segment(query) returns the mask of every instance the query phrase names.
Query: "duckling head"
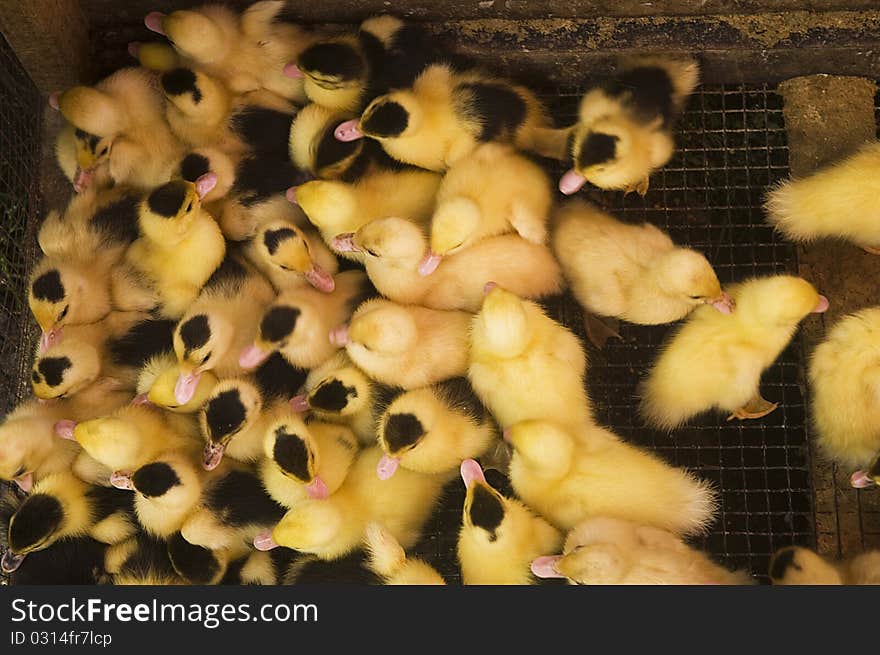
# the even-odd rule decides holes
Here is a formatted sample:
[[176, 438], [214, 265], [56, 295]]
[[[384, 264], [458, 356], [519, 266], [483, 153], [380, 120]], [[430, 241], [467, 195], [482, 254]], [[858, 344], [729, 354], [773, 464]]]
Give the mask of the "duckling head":
[[693, 305], [709, 304], [722, 313], [729, 314], [734, 311], [735, 305], [732, 298], [722, 291], [720, 283], [712, 267], [703, 255], [690, 249], [677, 248], [659, 257], [656, 263], [656, 277], [658, 285], [668, 294]]
[[47, 547], [53, 543], [63, 528], [66, 521], [65, 509], [60, 499], [54, 495], [43, 493], [36, 493], [27, 497], [10, 519], [8, 537], [9, 550], [4, 554], [0, 566], [4, 572], [11, 573], [19, 567], [27, 554]]
[[121, 133], [128, 127], [125, 112], [118, 100], [103, 92], [91, 87], [83, 86], [77, 86], [63, 92], [57, 96], [58, 108], [66, 120], [81, 132], [83, 136], [77, 135], [77, 139], [97, 139], [96, 143], [102, 139]]
[[218, 124], [229, 114], [230, 94], [220, 81], [200, 71], [180, 66], [161, 75], [160, 81], [166, 97], [171, 105], [184, 116], [195, 123], [209, 126]]
[[351, 166], [363, 150], [363, 140], [344, 142], [335, 138], [334, 130], [346, 117], [316, 103], [312, 103], [301, 110], [294, 119], [291, 125], [289, 144], [290, 155], [293, 162], [299, 169], [309, 171], [316, 176], [323, 179], [332, 179], [338, 177]]
[[227, 445], [235, 435], [248, 428], [257, 420], [263, 408], [263, 403], [259, 391], [251, 382], [241, 379], [231, 379], [220, 382], [215, 388], [199, 414], [201, 430], [206, 442], [204, 453], [203, 465], [206, 470], [213, 470], [221, 463]]
[[308, 94], [310, 84], [325, 90], [335, 91], [363, 87], [369, 72], [368, 64], [354, 37], [343, 37], [321, 41], [308, 47], [299, 54], [295, 66], [287, 66], [284, 73], [290, 77], [304, 77]]
[[472, 530], [475, 535], [489, 543], [493, 543], [498, 540], [506, 517], [506, 499], [487, 483], [481, 467], [474, 459], [463, 460], [460, 469], [462, 478], [466, 488], [466, 495], [463, 507], [463, 528]]
[[101, 463], [130, 460], [136, 457], [142, 441], [142, 436], [138, 427], [135, 423], [122, 417], [108, 416], [77, 423], [73, 430], [72, 436], [89, 455]]
[[573, 132], [571, 155], [574, 166], [560, 180], [559, 188], [566, 196], [575, 193], [588, 181], [601, 188], [622, 188], [639, 181], [650, 169], [648, 148], [643, 148], [643, 152], [633, 146], [630, 126], [620, 117], [607, 116], [589, 126], [581, 126]]
[[101, 369], [100, 358], [96, 349], [92, 345], [76, 340], [68, 339], [52, 347], [36, 358], [32, 368], [31, 379], [34, 394], [39, 398], [46, 400], [71, 396], [98, 379]]
[[[61, 262], [45, 259], [36, 265], [28, 289], [28, 301], [30, 308], [42, 331], [40, 348], [43, 352], [52, 346], [60, 342], [63, 328], [66, 324], [76, 324], [98, 320], [109, 311], [109, 306], [105, 308], [94, 303], [99, 299], [85, 293], [88, 285], [86, 280], [79, 271]], [[95, 317], [96, 309], [100, 313]]]
[[567, 473], [570, 467], [574, 450], [574, 439], [564, 428], [550, 421], [540, 420], [527, 420], [512, 425], [504, 431], [503, 439], [514, 448], [515, 455], [522, 458], [529, 468], [540, 472], [542, 476], [552, 479], [560, 478]]
[[288, 191], [288, 197], [293, 199], [305, 213], [311, 222], [320, 229], [345, 221], [357, 212], [357, 205], [354, 193], [348, 185], [339, 181], [315, 180], [297, 186], [294, 191]]
[[210, 371], [204, 371], [200, 374], [191, 398], [187, 402], [181, 403], [176, 398], [175, 389], [180, 377], [180, 368], [175, 364], [165, 369], [155, 378], [148, 392], [148, 400], [155, 405], [176, 413], [193, 413], [199, 410], [207, 400], [218, 383], [218, 378]]
[[254, 546], [259, 550], [267, 550], [281, 546], [309, 553], [320, 552], [336, 538], [343, 526], [344, 518], [335, 503], [320, 499], [309, 499], [299, 503], [285, 514], [272, 531], [258, 535], [254, 540]]
[[230, 321], [214, 312], [203, 312], [182, 318], [176, 327], [173, 336], [173, 347], [178, 360], [179, 377], [175, 389], [175, 399], [178, 405], [184, 405], [191, 402], [199, 385], [201, 374], [214, 368], [217, 362], [226, 354], [233, 340], [234, 328]]
[[376, 98], [367, 106], [360, 118], [340, 124], [335, 131], [336, 138], [345, 141], [355, 140], [365, 136], [378, 140], [407, 137], [417, 132], [422, 122], [423, 112], [411, 91], [397, 91]]
[[426, 425], [426, 413], [432, 418], [430, 408], [420, 408], [422, 410], [417, 414], [411, 411], [390, 411], [385, 413], [380, 420], [378, 431], [378, 441], [385, 453], [377, 466], [377, 473], [380, 479], [384, 480], [390, 478], [396, 471], [402, 460], [406, 466], [414, 458], [410, 456], [417, 447], [429, 435], [430, 425]]
[[279, 421], [268, 429], [264, 445], [266, 456], [274, 462], [285, 476], [303, 485], [309, 498], [320, 499], [329, 497], [329, 488], [317, 473], [319, 465], [318, 450], [305, 424], [296, 418]]
[[429, 274], [435, 270], [442, 257], [459, 251], [471, 243], [473, 234], [480, 227], [481, 217], [479, 208], [472, 200], [465, 198], [460, 198], [453, 201], [441, 204], [432, 217], [430, 239], [430, 250], [418, 272], [424, 275]]
[[823, 313], [829, 308], [829, 300], [823, 296], [808, 282], [802, 278], [785, 275], [780, 275], [767, 278], [757, 278], [739, 285], [734, 295], [737, 305], [737, 314], [764, 325], [783, 327], [793, 327], [810, 313]]
[[488, 292], [484, 297], [481, 310], [474, 319], [472, 333], [472, 344], [475, 354], [484, 353], [493, 357], [512, 358], [521, 354], [528, 346], [531, 336], [528, 316], [523, 301], [514, 294], [502, 288], [487, 283]]
[[418, 338], [417, 329], [412, 318], [405, 308], [391, 303], [381, 303], [353, 318], [348, 328], [346, 338], [342, 340], [348, 349], [362, 350], [380, 356], [395, 356], [405, 352], [415, 344]]
[[317, 411], [343, 416], [349, 416], [363, 409], [370, 400], [370, 381], [360, 370], [354, 367], [344, 367], [325, 378], [310, 391], [306, 399], [309, 407]]
[[623, 551], [611, 544], [598, 544], [579, 546], [562, 555], [544, 556], [534, 559], [531, 565], [531, 571], [537, 578], [564, 578], [576, 584], [618, 584], [630, 565], [624, 556]]
[[255, 342], [243, 350], [239, 359], [239, 364], [246, 369], [252, 369], [259, 365], [274, 352], [284, 348], [299, 340], [300, 336], [297, 329], [298, 324], [303, 313], [303, 308], [294, 302], [284, 302], [275, 304], [268, 309], [261, 320]]
[[283, 221], [273, 221], [260, 227], [255, 238], [257, 248], [262, 257], [273, 266], [281, 270], [294, 273], [303, 277], [315, 288], [328, 294], [335, 289], [335, 282], [332, 275], [313, 261], [307, 239], [299, 227]]
[[357, 232], [337, 235], [331, 243], [331, 248], [340, 252], [358, 252], [363, 253], [367, 262], [374, 258], [390, 265], [414, 271], [426, 249], [425, 237], [420, 228], [411, 221], [396, 217], [387, 217], [374, 220], [361, 227]]
[[113, 135], [101, 137], [77, 128], [74, 132], [76, 167], [72, 182], [76, 192], [81, 193], [94, 185], [96, 174], [109, 164], [114, 137]]
[[201, 199], [214, 188], [218, 179], [214, 173], [206, 173], [194, 183], [183, 180], [173, 180], [153, 190], [140, 206], [139, 224], [142, 232], [149, 238], [159, 242], [177, 242], [185, 236], [200, 211]]
[[790, 546], [777, 551], [770, 562], [769, 573], [773, 585], [839, 585], [843, 584], [840, 574], [834, 566], [809, 549], [796, 546]]
[[132, 490], [147, 498], [160, 498], [176, 487], [181, 486], [182, 482], [178, 473], [170, 463], [161, 461], [151, 463], [141, 467], [131, 474], [122, 472], [115, 472], [110, 479], [111, 484], [118, 489]]
[[179, 173], [182, 179], [195, 184], [200, 178], [212, 172], [217, 178], [216, 183], [212, 189], [203, 195], [201, 199], [209, 202], [226, 196], [230, 191], [235, 180], [235, 164], [229, 156], [216, 148], [206, 147], [196, 149], [187, 154], [180, 162]]
[[146, 27], [154, 32], [167, 37], [176, 51], [186, 58], [205, 64], [222, 60], [226, 55], [230, 46], [229, 37], [217, 22], [202, 12], [191, 10], [179, 10], [167, 15], [156, 11], [147, 14], [144, 20]]

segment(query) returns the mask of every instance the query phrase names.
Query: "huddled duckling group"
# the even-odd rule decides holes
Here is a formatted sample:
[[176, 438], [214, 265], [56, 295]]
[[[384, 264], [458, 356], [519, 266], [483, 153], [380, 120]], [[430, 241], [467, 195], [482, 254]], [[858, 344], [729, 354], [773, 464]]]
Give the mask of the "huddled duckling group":
[[[641, 56], [622, 63], [616, 77], [583, 96], [575, 125], [555, 129], [536, 94], [436, 46], [424, 31], [390, 16], [371, 17], [355, 33], [319, 34], [282, 20], [283, 0], [266, 0], [239, 13], [217, 5], [146, 16], [145, 25], [169, 41], [130, 44], [141, 65], [49, 98], [66, 120], [56, 142], [57, 161], [77, 193], [64, 210], [48, 213], [38, 235], [43, 257], [33, 268], [28, 303], [42, 331], [32, 370], [34, 398], [24, 401], [0, 424], [0, 479], [16, 482], [25, 498], [6, 490], [0, 501], [5, 524], [3, 568], [15, 582], [169, 584], [350, 582], [444, 584], [430, 564], [407, 555], [458, 473], [466, 487], [457, 552], [464, 584], [532, 584], [545, 577], [581, 584], [747, 584], [750, 576], [724, 568], [683, 541], [708, 529], [716, 515], [716, 493], [709, 484], [597, 425], [585, 386], [587, 354], [578, 337], [549, 316], [539, 301], [569, 288], [584, 307], [595, 343], [614, 334], [613, 320], [655, 325], [684, 319], [642, 385], [642, 414], [647, 424], [670, 430], [713, 408], [740, 419], [759, 418], [776, 408], [759, 394], [759, 381], [807, 316], [829, 304], [807, 281], [787, 275], [753, 279], [723, 290], [708, 260], [653, 226], [626, 224], [579, 199], [557, 204], [550, 179], [532, 155], [567, 162], [557, 188], [568, 196], [586, 185], [646, 193], [650, 175], [673, 156], [673, 124], [699, 80], [696, 61]], [[868, 309], [841, 322], [814, 355], [811, 372], [820, 440], [835, 460], [862, 468], [852, 479], [858, 487], [880, 480], [880, 396], [874, 386], [880, 358], [878, 309]], [[841, 234], [839, 206], [852, 208], [848, 235], [863, 246], [880, 247], [870, 234], [871, 190], [847, 188], [845, 202], [830, 197], [878, 156], [874, 146], [833, 169], [773, 190], [768, 207], [772, 221], [795, 239]], [[800, 549], [779, 552], [769, 572], [776, 583], [876, 581], [876, 554], [839, 566]], [[506, 469], [513, 495], [487, 482], [486, 467]]]

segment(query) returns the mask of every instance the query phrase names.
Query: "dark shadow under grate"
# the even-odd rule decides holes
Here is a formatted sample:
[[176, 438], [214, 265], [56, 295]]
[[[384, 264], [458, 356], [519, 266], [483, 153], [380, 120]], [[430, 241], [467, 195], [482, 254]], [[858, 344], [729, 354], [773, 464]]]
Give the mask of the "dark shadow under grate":
[[[629, 441], [653, 449], [671, 463], [690, 468], [718, 488], [720, 503], [718, 519], [707, 536], [695, 541], [731, 567], [745, 568], [765, 580], [770, 555], [779, 547], [794, 543], [813, 546], [815, 535], [803, 389], [803, 355], [798, 337], [762, 379], [763, 396], [781, 406], [764, 420], [728, 423], [723, 416], [707, 415], [668, 435], [645, 428], [637, 413], [637, 385], [649, 369], [670, 327], [622, 326], [623, 341], [610, 341], [602, 353], [590, 346], [588, 387], [599, 421]], [[788, 175], [788, 158], [781, 97], [766, 87], [703, 88], [696, 93], [678, 127], [677, 151], [669, 165], [653, 176], [647, 197], [589, 190], [583, 193], [625, 221], [652, 223], [668, 230], [675, 242], [701, 250], [715, 266], [723, 285], [754, 276], [797, 272], [795, 245], [785, 242], [764, 222], [761, 206], [766, 186]], [[436, 564], [448, 580], [458, 580], [454, 554], [463, 494], [459, 480], [453, 497], [416, 551]], [[572, 123], [583, 89], [562, 89], [546, 96], [559, 125]], [[574, 299], [568, 296], [548, 304], [554, 316], [583, 336], [582, 312]], [[554, 180], [563, 170], [553, 167]]]
[[41, 148], [41, 125], [43, 105], [38, 91], [16, 58], [9, 44], [0, 35], [0, 411], [7, 412], [21, 395], [23, 385], [29, 380], [25, 373], [30, 367], [28, 331], [30, 320], [26, 297], [26, 276], [33, 258], [33, 219], [39, 205], [39, 180], [38, 171]]

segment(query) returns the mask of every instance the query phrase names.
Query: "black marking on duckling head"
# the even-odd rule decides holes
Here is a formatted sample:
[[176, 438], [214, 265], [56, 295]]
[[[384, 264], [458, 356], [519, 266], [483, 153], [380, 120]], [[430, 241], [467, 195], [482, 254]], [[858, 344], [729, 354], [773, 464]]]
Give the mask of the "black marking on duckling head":
[[205, 414], [209, 438], [213, 441], [220, 441], [241, 429], [247, 417], [247, 411], [243, 403], [238, 389], [233, 388], [223, 391], [208, 401], [205, 410]]
[[252, 151], [263, 155], [273, 153], [288, 159], [288, 144], [290, 129], [293, 118], [291, 114], [262, 107], [249, 105], [243, 108], [231, 117], [230, 124], [230, 129], [242, 139]]
[[258, 367], [254, 374], [254, 381], [264, 402], [280, 398], [288, 399], [297, 394], [304, 383], [308, 374], [307, 370], [296, 366], [287, 361], [280, 351], [275, 351]]
[[197, 84], [197, 78], [195, 74], [191, 69], [185, 68], [176, 68], [161, 75], [161, 82], [164, 92], [171, 96], [178, 96], [187, 93], [191, 94], [192, 100], [196, 105], [202, 100], [202, 94]]
[[132, 482], [137, 491], [147, 497], [156, 497], [161, 496], [168, 492], [171, 488], [183, 484], [173, 467], [164, 462], [154, 462], [138, 469], [132, 476]]
[[203, 289], [214, 289], [221, 286], [226, 287], [228, 293], [237, 293], [241, 288], [248, 276], [249, 272], [245, 265], [233, 254], [233, 246], [228, 245], [226, 255], [218, 267], [204, 284]]
[[197, 153], [190, 153], [181, 161], [180, 168], [181, 177], [185, 180], [190, 182], [195, 183], [198, 178], [210, 172], [210, 162], [207, 157]]
[[796, 548], [787, 548], [778, 552], [773, 559], [770, 572], [771, 579], [775, 581], [782, 580], [786, 577], [788, 570], [792, 568], [798, 571], [802, 570], [801, 566], [795, 562]]
[[282, 242], [292, 238], [296, 238], [296, 232], [290, 228], [281, 228], [274, 230], [268, 230], [263, 233], [263, 242], [269, 254], [274, 256]]
[[174, 568], [181, 577], [194, 584], [207, 584], [214, 580], [221, 570], [221, 565], [210, 549], [188, 543], [179, 532], [168, 540], [168, 554]]
[[273, 459], [281, 469], [304, 482], [309, 482], [311, 478], [308, 468], [309, 451], [302, 438], [295, 434], [288, 433], [283, 426], [275, 430], [275, 441], [273, 449]]
[[205, 505], [227, 525], [233, 526], [254, 525], [275, 525], [286, 512], [286, 509], [273, 500], [266, 492], [259, 477], [249, 472], [236, 470], [227, 474], [209, 489], [205, 497]]
[[[307, 585], [314, 584], [321, 584], [382, 585], [384, 580], [370, 569], [365, 551], [359, 549], [341, 558], [330, 561], [325, 561], [311, 555], [302, 556], [287, 569], [284, 580], [285, 584]], [[282, 549], [276, 548], [270, 552], [274, 553]]]
[[340, 42], [326, 42], [317, 44], [308, 48], [301, 53], [298, 59], [298, 65], [303, 71], [320, 78], [329, 78], [343, 82], [361, 79], [365, 72], [364, 62], [359, 52], [348, 43]]
[[49, 539], [60, 527], [64, 518], [64, 512], [62, 504], [56, 497], [46, 494], [37, 493], [26, 498], [13, 517], [10, 524], [8, 541], [10, 550], [14, 553], [20, 554], [37, 545]]
[[619, 96], [628, 93], [630, 100], [629, 104], [637, 118], [645, 122], [650, 122], [658, 116], [662, 117], [664, 127], [672, 122], [674, 110], [673, 96], [675, 91], [672, 79], [667, 71], [658, 66], [641, 66], [624, 72], [611, 86], [610, 91], [612, 95]]
[[421, 422], [414, 414], [408, 413], [390, 415], [385, 424], [384, 437], [388, 450], [392, 453], [396, 453], [413, 446], [426, 434], [425, 428]]
[[207, 315], [202, 314], [198, 314], [186, 320], [179, 328], [180, 337], [184, 346], [185, 356], [190, 352], [204, 346], [208, 341], [211, 335], [210, 327]]
[[335, 125], [329, 125], [323, 133], [315, 149], [313, 166], [316, 171], [336, 164], [353, 156], [362, 149], [362, 140], [346, 141], [341, 141], [336, 138], [334, 133]]
[[61, 281], [60, 272], [56, 269], [51, 269], [44, 273], [34, 280], [32, 287], [32, 292], [34, 297], [39, 300], [44, 300], [52, 303], [56, 303], [62, 300], [65, 296], [65, 289]]
[[179, 212], [186, 198], [189, 187], [189, 183], [183, 180], [173, 180], [154, 190], [148, 197], [148, 206], [151, 212], [160, 216], [167, 218], [174, 218]]
[[71, 361], [67, 356], [61, 357], [45, 357], [40, 360], [36, 367], [48, 386], [53, 387], [59, 386], [63, 381], [65, 372], [73, 366]]
[[75, 137], [81, 142], [86, 144], [92, 153], [94, 153], [102, 138], [79, 128], [75, 128]]
[[577, 154], [577, 167], [583, 170], [591, 166], [615, 160], [617, 143], [620, 139], [616, 136], [602, 133], [592, 132], [581, 144], [580, 149]]
[[134, 494], [119, 493], [116, 488], [93, 485], [87, 489], [85, 494], [90, 506], [92, 518], [95, 522], [101, 521], [112, 515], [126, 515], [134, 520]]
[[513, 89], [500, 84], [480, 83], [467, 83], [460, 87], [470, 95], [468, 104], [472, 109], [471, 113], [477, 118], [481, 126], [481, 131], [477, 138], [481, 141], [491, 141], [503, 135], [510, 135], [517, 130], [525, 120], [527, 112], [526, 101]]
[[173, 332], [177, 322], [170, 319], [148, 319], [135, 325], [123, 335], [108, 342], [108, 349], [114, 363], [123, 366], [140, 368], [152, 357], [159, 354], [173, 351]]
[[353, 386], [349, 387], [344, 385], [342, 381], [338, 379], [334, 379], [321, 385], [309, 396], [309, 403], [312, 408], [332, 412], [339, 412], [349, 404], [350, 400], [358, 397], [357, 389]]
[[134, 242], [139, 237], [138, 216], [138, 209], [141, 198], [134, 194], [127, 194], [103, 207], [98, 210], [91, 219], [91, 227], [101, 233], [105, 245], [129, 244]]
[[402, 105], [394, 101], [389, 100], [373, 106], [368, 115], [361, 120], [361, 125], [363, 132], [371, 136], [386, 137], [393, 137], [401, 135], [409, 125], [409, 113]]
[[497, 538], [496, 531], [502, 522], [505, 514], [502, 501], [482, 484], [478, 484], [474, 487], [470, 511], [470, 518], [473, 526], [485, 529], [489, 534], [489, 540], [494, 542]]
[[158, 578], [163, 579], [173, 579], [178, 575], [173, 566], [169, 557], [169, 544], [164, 538], [157, 538], [145, 532], [139, 532], [136, 536], [136, 547], [120, 567], [120, 574], [135, 580], [146, 580]]
[[277, 306], [271, 308], [264, 316], [260, 325], [260, 334], [263, 339], [271, 343], [279, 342], [290, 336], [295, 329], [301, 311], [297, 307]]
[[451, 408], [462, 413], [477, 422], [482, 422], [487, 416], [487, 410], [476, 394], [467, 378], [463, 377], [455, 377], [437, 384], [437, 395]]
[[265, 156], [248, 157], [241, 160], [236, 168], [236, 176], [232, 191], [243, 206], [249, 207], [284, 193], [290, 187], [302, 184], [310, 180], [311, 176], [298, 169], [290, 160], [286, 152], [283, 157]]
[[37, 370], [32, 370], [31, 378], [32, 382], [36, 384], [40, 384], [42, 380], [42, 378], [40, 374], [39, 374]]

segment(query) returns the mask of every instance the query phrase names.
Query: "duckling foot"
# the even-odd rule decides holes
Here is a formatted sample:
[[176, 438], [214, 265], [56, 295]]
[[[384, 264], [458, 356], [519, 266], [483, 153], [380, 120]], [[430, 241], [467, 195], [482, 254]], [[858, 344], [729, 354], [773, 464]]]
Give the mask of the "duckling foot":
[[630, 193], [634, 191], [638, 193], [642, 198], [646, 195], [649, 188], [649, 178], [647, 175], [645, 178], [639, 181], [624, 188], [624, 195], [628, 195]]
[[727, 419], [729, 421], [736, 419], [746, 420], [749, 419], [758, 419], [768, 415], [778, 408], [778, 403], [771, 403], [758, 394], [744, 405], [733, 412]]
[[603, 320], [590, 313], [585, 311], [583, 315], [586, 333], [591, 343], [601, 350], [610, 338], [622, 339], [619, 333], [619, 321], [616, 319], [607, 319]]
[[862, 249], [866, 252], [873, 255], [880, 255], [880, 247], [866, 246], [862, 246]]

